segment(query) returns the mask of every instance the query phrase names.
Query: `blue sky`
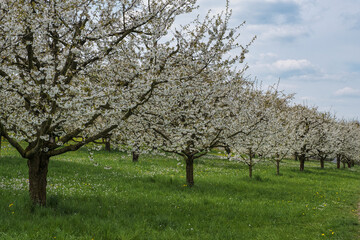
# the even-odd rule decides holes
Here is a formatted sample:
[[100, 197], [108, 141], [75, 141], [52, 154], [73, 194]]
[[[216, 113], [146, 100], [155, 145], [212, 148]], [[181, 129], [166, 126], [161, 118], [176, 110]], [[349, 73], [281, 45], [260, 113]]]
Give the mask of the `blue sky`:
[[[288, 93], [296, 93], [294, 102], [304, 103], [310, 106], [318, 106], [320, 111], [329, 110], [336, 114], [338, 118], [354, 119], [360, 119], [360, 0], [354, 0], [230, 0], [230, 8], [234, 11], [231, 23], [234, 26], [246, 21], [246, 25], [241, 31], [242, 35], [240, 40], [245, 44], [256, 34], [257, 39], [251, 47], [246, 59], [250, 67], [247, 74], [263, 82], [263, 86], [275, 84], [280, 78], [280, 88]], [[199, 8], [194, 14], [205, 15], [210, 8], [215, 13], [225, 9], [226, 0], [198, 0]]]

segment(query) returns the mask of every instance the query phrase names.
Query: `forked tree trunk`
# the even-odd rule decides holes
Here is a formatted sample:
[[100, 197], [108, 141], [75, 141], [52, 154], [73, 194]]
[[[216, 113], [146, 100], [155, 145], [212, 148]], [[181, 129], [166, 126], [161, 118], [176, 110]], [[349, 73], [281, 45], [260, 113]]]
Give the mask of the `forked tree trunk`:
[[194, 185], [194, 175], [193, 177], [194, 173], [193, 172], [194, 168], [193, 166], [194, 160], [192, 156], [187, 156], [186, 159], [186, 181], [188, 186], [191, 187]]
[[36, 155], [28, 160], [29, 174], [29, 188], [30, 198], [33, 204], [35, 205], [46, 206], [46, 194], [47, 178], [49, 159], [50, 158], [46, 155], [40, 153]]
[[300, 164], [300, 171], [304, 171], [305, 160], [306, 158], [304, 154], [302, 154], [299, 156]]
[[140, 154], [139, 152], [135, 150], [135, 151], [132, 152], [132, 161], [134, 162], [138, 162], [138, 161]]
[[276, 162], [276, 167], [277, 169], [276, 174], [279, 175], [280, 175], [280, 162], [278, 159]]
[[343, 168], [345, 168], [345, 164], [346, 166], [345, 161], [341, 162], [343, 163]]
[[325, 158], [324, 160], [324, 158], [320, 158], [320, 164], [322, 169], [324, 169]]

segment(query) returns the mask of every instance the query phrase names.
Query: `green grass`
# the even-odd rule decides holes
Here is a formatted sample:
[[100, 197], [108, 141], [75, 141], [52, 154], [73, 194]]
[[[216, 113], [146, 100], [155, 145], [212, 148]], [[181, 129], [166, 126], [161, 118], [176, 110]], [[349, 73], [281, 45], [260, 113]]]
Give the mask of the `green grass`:
[[166, 239], [292, 239], [306, 240], [311, 239], [359, 239], [359, 222], [356, 214], [357, 204], [360, 197], [360, 167], [336, 170], [334, 164], [327, 163], [326, 169], [319, 169], [319, 162], [306, 162], [305, 172], [298, 172], [298, 163], [292, 160], [285, 161], [281, 167], [281, 176], [275, 176], [275, 165], [267, 162], [260, 163], [254, 167], [254, 179], [249, 179], [246, 165], [211, 157], [197, 160], [195, 167], [195, 185], [192, 189], [185, 186], [185, 167], [172, 156], [142, 155], [139, 163], [132, 163], [130, 157], [124, 153], [99, 151], [94, 153], [94, 162], [90, 161], [86, 149], [53, 158], [50, 162], [48, 177], [48, 204], [46, 208], [32, 207], [29, 201], [27, 181], [27, 164], [5, 141], [0, 158], [0, 239]]

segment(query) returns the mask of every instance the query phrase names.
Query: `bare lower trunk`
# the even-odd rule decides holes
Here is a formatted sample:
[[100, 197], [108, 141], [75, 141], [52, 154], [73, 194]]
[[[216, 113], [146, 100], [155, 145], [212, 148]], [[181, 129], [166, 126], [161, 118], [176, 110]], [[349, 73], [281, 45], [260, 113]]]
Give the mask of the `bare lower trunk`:
[[252, 172], [253, 168], [252, 170], [253, 165], [252, 164], [248, 165], [249, 167], [249, 177], [252, 178]]
[[36, 205], [45, 206], [46, 204], [46, 194], [47, 178], [49, 159], [49, 157], [43, 154], [40, 153], [36, 155], [28, 160], [29, 174], [29, 188], [30, 198], [33, 204]]
[[294, 154], [294, 160], [297, 161], [298, 161], [298, 153], [296, 151]]
[[345, 161], [341, 162], [343, 163], [343, 168], [345, 168], [346, 164], [345, 165]]
[[299, 158], [300, 162], [300, 171], [304, 171], [305, 160], [306, 158], [304, 154], [302, 154], [302, 156], [301, 154]]
[[227, 154], [227, 159], [230, 160], [231, 154], [231, 149], [227, 146], [226, 145], [225, 150]]
[[322, 169], [324, 169], [325, 158], [324, 160], [324, 158], [320, 158], [320, 164]]
[[341, 160], [341, 156], [338, 154], [336, 158], [337, 160], [337, 168], [340, 169]]
[[106, 139], [105, 142], [105, 150], [110, 152], [111, 150], [111, 146], [110, 139]]
[[249, 165], [248, 163], [249, 169], [249, 177], [252, 178], [253, 159], [254, 153], [253, 153], [251, 148], [248, 149], [249, 153]]
[[132, 161], [134, 162], [138, 162], [139, 157], [140, 155], [138, 151], [133, 151], [132, 154]]
[[194, 185], [194, 178], [193, 174], [194, 176], [193, 169], [194, 169], [193, 164], [194, 160], [192, 156], [186, 158], [186, 178], [187, 184], [190, 188], [191, 187]]
[[1, 131], [0, 133], [0, 157], [1, 155], [1, 146], [2, 140]]
[[276, 167], [277, 169], [276, 174], [279, 175], [280, 175], [280, 161], [276, 161]]
[[347, 161], [348, 168], [349, 168], [353, 167], [351, 165], [351, 161]]

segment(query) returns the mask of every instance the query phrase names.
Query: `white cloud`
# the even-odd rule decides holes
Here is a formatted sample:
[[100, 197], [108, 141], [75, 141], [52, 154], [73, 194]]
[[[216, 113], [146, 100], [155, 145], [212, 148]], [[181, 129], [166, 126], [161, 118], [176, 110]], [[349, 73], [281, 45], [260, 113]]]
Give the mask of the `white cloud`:
[[301, 37], [304, 37], [309, 35], [309, 29], [305, 27], [301, 26], [285, 25], [281, 25], [283, 26], [274, 26], [269, 28], [269, 27], [260, 35], [260, 39], [266, 40], [271, 39], [277, 40], [281, 40], [289, 42], [293, 41]]
[[273, 42], [274, 41], [278, 44], [286, 43], [291, 44], [300, 40], [307, 37], [311, 36], [311, 29], [307, 26], [289, 24], [279, 25], [252, 24], [246, 25], [247, 32], [257, 35], [257, 40], [255, 44], [259, 43], [264, 44], [268, 43], [269, 41]]
[[303, 70], [304, 69], [312, 68], [312, 66], [311, 62], [305, 59], [296, 60], [294, 59], [289, 59], [285, 60], [279, 60], [272, 64], [272, 68], [273, 66], [276, 70], [284, 72], [287, 71]]
[[[246, 74], [250, 77], [256, 77], [266, 85], [276, 84], [280, 78], [280, 89], [284, 89], [288, 93], [296, 93], [295, 100], [300, 103], [304, 101], [317, 105], [322, 109], [331, 107], [341, 117], [360, 117], [359, 107], [360, 103], [360, 79], [359, 62], [357, 58], [360, 47], [358, 43], [360, 36], [360, 15], [359, 8], [354, 7], [359, 5], [359, 0], [330, 0], [326, 1], [312, 0], [230, 0], [230, 7], [233, 11], [233, 15], [230, 21], [230, 26], [236, 26], [246, 20], [247, 24], [240, 31], [242, 35], [239, 39], [240, 43], [246, 45], [255, 34], [258, 38], [250, 48], [250, 53], [246, 55], [246, 61], [250, 67]], [[203, 16], [209, 8], [215, 9], [220, 8], [225, 9], [225, 0], [197, 0], [200, 6], [199, 11]], [[188, 21], [188, 15], [184, 22]]]
[[349, 87], [345, 87], [341, 89], [338, 89], [335, 93], [336, 96], [360, 96], [360, 90]]
[[307, 79], [311, 76], [311, 82], [315, 76], [319, 74], [319, 69], [315, 66], [308, 60], [304, 59], [291, 59], [281, 60], [267, 59], [266, 57], [262, 60], [259, 56], [260, 61], [250, 63], [250, 68], [248, 72], [254, 75], [260, 77], [261, 81], [266, 81], [272, 78], [272, 82], [276, 82], [279, 78], [282, 79], [293, 80], [296, 82], [301, 81], [302, 83], [303, 78]]

